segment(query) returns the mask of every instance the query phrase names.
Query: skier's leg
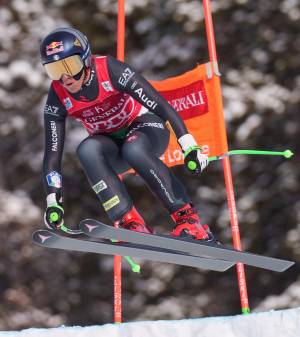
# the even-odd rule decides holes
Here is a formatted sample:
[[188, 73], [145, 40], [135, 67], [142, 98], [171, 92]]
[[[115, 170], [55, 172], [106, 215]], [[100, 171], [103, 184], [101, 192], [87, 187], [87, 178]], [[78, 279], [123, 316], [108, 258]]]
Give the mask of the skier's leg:
[[77, 153], [91, 186], [99, 198], [105, 210], [112, 221], [125, 228], [143, 232], [151, 233], [152, 231], [145, 225], [144, 221], [133, 205], [133, 203], [124, 185], [117, 174], [122, 173], [128, 170], [131, 167], [121, 158], [118, 144], [110, 138], [102, 135], [97, 135], [85, 139], [78, 147]]
[[99, 198], [110, 219], [114, 221], [128, 211], [133, 206], [132, 201], [126, 190], [125, 186], [119, 178], [116, 172], [116, 169], [127, 165], [122, 160], [119, 154], [119, 149], [116, 143], [110, 138], [100, 135], [89, 137], [81, 142], [77, 149], [77, 153], [86, 175], [92, 188]]
[[201, 225], [199, 216], [193, 207], [191, 200], [187, 194], [183, 185], [175, 176], [170, 169], [158, 158], [164, 152], [169, 140], [169, 131], [165, 128], [162, 120], [158, 116], [148, 114], [138, 117], [131, 126], [124, 143], [122, 147], [122, 156], [137, 172], [147, 183], [152, 191], [161, 201], [170, 214], [176, 226], [172, 232], [173, 236], [182, 236], [187, 234], [197, 239], [208, 239], [210, 235], [207, 228]]
[[146, 114], [139, 117], [131, 124], [122, 148], [122, 156], [136, 171], [146, 182], [151, 190], [161, 201], [167, 210], [171, 213], [183, 207], [186, 203], [190, 202], [183, 185], [175, 176], [171, 170], [158, 158], [163, 154], [169, 142], [169, 131], [165, 127], [164, 123], [158, 116], [151, 114]]

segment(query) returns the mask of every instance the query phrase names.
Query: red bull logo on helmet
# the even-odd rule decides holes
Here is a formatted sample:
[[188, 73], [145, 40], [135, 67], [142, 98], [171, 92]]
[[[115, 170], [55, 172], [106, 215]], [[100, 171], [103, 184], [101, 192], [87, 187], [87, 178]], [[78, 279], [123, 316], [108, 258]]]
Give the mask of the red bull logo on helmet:
[[54, 54], [64, 51], [63, 42], [63, 41], [54, 41], [52, 42], [46, 46], [46, 53], [48, 56]]

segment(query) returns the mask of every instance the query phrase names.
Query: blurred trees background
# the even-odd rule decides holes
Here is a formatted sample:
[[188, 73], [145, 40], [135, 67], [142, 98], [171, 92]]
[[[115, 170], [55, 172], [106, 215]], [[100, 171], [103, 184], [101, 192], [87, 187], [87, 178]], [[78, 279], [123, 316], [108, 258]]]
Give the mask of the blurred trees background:
[[[45, 202], [40, 173], [43, 154], [43, 136], [42, 113], [49, 82], [39, 62], [39, 42], [51, 30], [60, 26], [73, 26], [84, 32], [90, 39], [94, 53], [116, 55], [116, 29], [117, 1], [103, 0], [1, 0], [0, 7], [0, 145], [1, 159], [0, 190], [0, 330], [10, 330], [31, 327], [50, 327], [60, 325], [86, 325], [113, 322], [113, 257], [41, 249], [31, 243], [31, 233], [44, 225], [42, 219]], [[291, 159], [240, 156], [231, 159], [243, 248], [257, 253], [299, 261], [296, 265], [285, 273], [279, 274], [254, 268], [246, 268], [251, 309], [257, 311], [295, 307], [300, 305], [300, 227], [299, 142], [300, 36], [299, 32], [300, 12], [300, 0], [213, 0], [212, 5], [218, 55], [221, 73], [225, 113], [230, 149], [252, 148], [256, 149], [283, 150], [290, 148], [296, 155]], [[142, 274], [132, 274], [124, 261], [123, 290], [124, 321], [191, 318], [205, 316], [233, 315], [241, 312], [235, 270], [221, 274], [166, 264], [141, 261]], [[127, 30], [126, 61], [134, 66], [148, 79], [159, 79], [177, 75], [208, 59], [201, 0], [126, 0]], [[77, 145], [86, 134], [78, 124], [69, 121], [64, 160], [64, 196], [67, 222], [73, 225], [86, 216], [107, 220], [101, 206], [89, 187], [74, 153]], [[221, 241], [231, 245], [230, 222], [221, 163], [212, 163], [199, 179], [188, 177], [182, 168], [175, 168], [176, 173], [185, 183], [205, 221], [211, 225]], [[136, 204], [149, 224], [153, 224], [157, 231], [168, 232], [172, 225], [168, 215], [138, 177], [127, 178], [127, 186]]]

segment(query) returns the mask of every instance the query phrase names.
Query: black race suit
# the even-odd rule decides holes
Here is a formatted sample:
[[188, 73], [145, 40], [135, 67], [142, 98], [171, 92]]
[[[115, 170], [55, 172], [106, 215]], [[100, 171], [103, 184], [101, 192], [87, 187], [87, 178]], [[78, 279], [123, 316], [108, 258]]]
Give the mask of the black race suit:
[[61, 163], [64, 145], [65, 133], [65, 120], [68, 116], [73, 117], [80, 121], [90, 134], [78, 147], [77, 153], [90, 184], [98, 196], [111, 221], [119, 220], [133, 205], [131, 199], [118, 175], [132, 168], [145, 180], [152, 191], [161, 201], [167, 210], [172, 213], [190, 201], [183, 186], [169, 169], [159, 158], [164, 153], [169, 141], [169, 132], [164, 123], [168, 120], [178, 139], [188, 132], [180, 116], [156, 90], [140, 75], [130, 66], [108, 55], [107, 57], [93, 57], [90, 78], [76, 94], [69, 94], [58, 81], [52, 81], [44, 111], [45, 135], [45, 150], [43, 166], [43, 178], [46, 194], [53, 193], [61, 194], [62, 185], [61, 174]]

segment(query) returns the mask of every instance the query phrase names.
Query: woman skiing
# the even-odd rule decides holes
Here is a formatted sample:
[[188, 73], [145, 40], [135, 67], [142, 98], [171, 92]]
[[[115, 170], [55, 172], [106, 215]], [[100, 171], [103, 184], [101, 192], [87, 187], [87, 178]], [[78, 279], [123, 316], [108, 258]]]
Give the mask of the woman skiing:
[[64, 229], [64, 212], [62, 200], [62, 187], [61, 164], [65, 134], [65, 119], [70, 116], [81, 122], [90, 135], [79, 144], [77, 151], [79, 159], [92, 188], [97, 195], [112, 222], [125, 229], [149, 233], [154, 232], [146, 224], [136, 209], [119, 176], [132, 167], [143, 178], [151, 190], [161, 201], [175, 223], [171, 234], [180, 237], [188, 237], [198, 240], [215, 240], [207, 225], [201, 225], [199, 217], [182, 184], [159, 158], [168, 146], [169, 132], [164, 123], [169, 122], [186, 157], [193, 162], [193, 170], [199, 173], [208, 165], [208, 156], [202, 153], [194, 138], [188, 131], [181, 117], [155, 89], [132, 67], [109, 56], [100, 56], [92, 55], [88, 39], [79, 31], [72, 28], [59, 28], [47, 35], [41, 44], [40, 50], [43, 66], [52, 81], [44, 111], [45, 143], [45, 150], [43, 166], [43, 180], [46, 193], [47, 208], [45, 214], [45, 223], [49, 228]]

